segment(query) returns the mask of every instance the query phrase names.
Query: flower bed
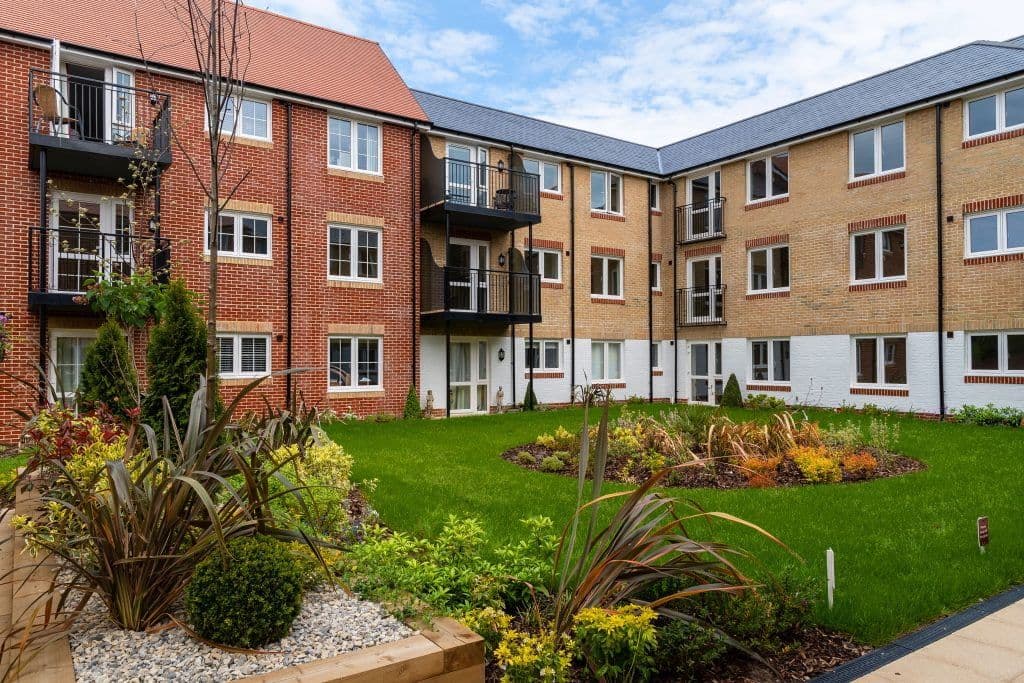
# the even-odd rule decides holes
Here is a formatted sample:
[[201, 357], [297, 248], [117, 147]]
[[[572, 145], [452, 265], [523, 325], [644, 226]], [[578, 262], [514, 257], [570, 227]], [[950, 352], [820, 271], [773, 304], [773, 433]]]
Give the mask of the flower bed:
[[[814, 422], [797, 419], [790, 413], [775, 413], [768, 422], [734, 422], [711, 408], [687, 407], [651, 415], [625, 410], [609, 427], [607, 478], [624, 483], [636, 483], [665, 467], [673, 468], [665, 479], [666, 485], [682, 487], [733, 488], [786, 486], [864, 481], [909, 473], [925, 468], [921, 462], [894, 452], [899, 436], [898, 425], [875, 417], [864, 431], [853, 422], [830, 429], [822, 429]], [[539, 435], [535, 442], [506, 450], [502, 458], [527, 469], [576, 477], [581, 443], [580, 434], [561, 426], [551, 433]], [[595, 427], [588, 432], [591, 441], [598, 435]]]

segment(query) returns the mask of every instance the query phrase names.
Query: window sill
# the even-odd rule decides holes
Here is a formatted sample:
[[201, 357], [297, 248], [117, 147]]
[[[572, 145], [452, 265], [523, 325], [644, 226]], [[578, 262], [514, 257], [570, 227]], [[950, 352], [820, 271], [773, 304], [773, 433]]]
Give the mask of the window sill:
[[383, 281], [355, 280], [349, 280], [329, 277], [327, 283], [329, 287], [372, 290], [379, 290], [384, 288]]
[[789, 195], [787, 195], [759, 200], [748, 202], [744, 207], [744, 212], [767, 207], [780, 205], [789, 202]]
[[607, 212], [600, 212], [592, 210], [590, 214], [591, 218], [614, 221], [620, 222], [624, 222], [625, 220], [624, 214], [620, 214]]
[[850, 388], [850, 394], [855, 395], [883, 396], [894, 397], [909, 397], [909, 387], [895, 387], [878, 385], [880, 386], [854, 386]]
[[329, 399], [346, 398], [380, 398], [385, 396], [385, 392], [383, 388], [377, 387], [357, 388], [328, 388], [327, 395]]
[[895, 280], [885, 280], [858, 282], [850, 283], [848, 291], [853, 292], [882, 290], [904, 288], [908, 287], [906, 278]]
[[651, 292], [652, 296], [663, 296], [664, 293], [662, 289], [656, 289], [652, 288]]
[[1024, 127], [1020, 127], [1014, 129], [971, 138], [963, 141], [962, 145], [962, 149], [971, 148], [994, 142], [1005, 140], [1021, 136], [1024, 136]]
[[1024, 375], [993, 374], [993, 375], [974, 375], [965, 375], [964, 380], [965, 384], [997, 384], [1024, 385]]
[[622, 297], [606, 297], [594, 295], [591, 295], [591, 303], [601, 304], [624, 305], [626, 300]]
[[664, 375], [664, 373], [663, 369], [657, 368], [653, 368], [651, 371], [651, 375], [655, 377], [659, 377]]
[[230, 134], [221, 133], [220, 137], [224, 141], [254, 147], [266, 149], [273, 149], [274, 145], [273, 140], [246, 136], [236, 133], [233, 139]]
[[849, 181], [847, 185], [848, 190], [864, 186], [872, 185], [894, 180], [902, 179], [906, 177], [906, 171], [904, 170], [892, 171], [881, 174], [860, 178]]
[[378, 183], [384, 182], [384, 178], [382, 174], [365, 171], [360, 171], [338, 167], [327, 166], [327, 174], [331, 176], [348, 178]]
[[[535, 370], [533, 373], [533, 379], [560, 379], [565, 377], [564, 372], [552, 370]], [[530, 373], [528, 371], [524, 373], [524, 379], [530, 379]]]
[[964, 265], [975, 265], [1024, 260], [1024, 252], [1011, 252], [1009, 253], [1001, 253], [988, 255], [970, 256], [964, 258]]
[[[251, 266], [272, 267], [274, 264], [273, 258], [269, 257], [251, 256], [241, 256], [218, 254], [218, 264], [251, 265]], [[203, 260], [208, 263], [210, 260], [210, 253], [203, 253]]]
[[746, 391], [763, 392], [781, 392], [786, 393], [791, 392], [791, 385], [787, 384], [761, 383], [750, 383], [746, 385]]
[[245, 386], [257, 380], [264, 379], [261, 386], [273, 383], [274, 379], [267, 374], [265, 375], [241, 376], [218, 376], [218, 383], [222, 386], [230, 386], [232, 387]]
[[650, 210], [651, 215], [656, 216], [660, 216], [662, 215], [662, 211], [660, 209], [654, 208]]
[[757, 291], [749, 291], [746, 295], [746, 300], [760, 300], [767, 299], [786, 298], [790, 297], [791, 291], [790, 289], [779, 289], [781, 290]]

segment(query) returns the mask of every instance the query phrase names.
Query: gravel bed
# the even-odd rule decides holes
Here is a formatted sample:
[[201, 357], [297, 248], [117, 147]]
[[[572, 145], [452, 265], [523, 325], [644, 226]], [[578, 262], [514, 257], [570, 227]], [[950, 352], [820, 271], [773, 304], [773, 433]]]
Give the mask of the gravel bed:
[[271, 654], [246, 654], [230, 652], [208, 646], [193, 639], [177, 626], [154, 633], [131, 632], [114, 627], [94, 599], [72, 630], [70, 640], [77, 682], [154, 683], [164, 681], [228, 681], [401, 639], [414, 634], [412, 630], [386, 613], [379, 605], [352, 597], [339, 590], [306, 593], [301, 612], [287, 637], [265, 647]]

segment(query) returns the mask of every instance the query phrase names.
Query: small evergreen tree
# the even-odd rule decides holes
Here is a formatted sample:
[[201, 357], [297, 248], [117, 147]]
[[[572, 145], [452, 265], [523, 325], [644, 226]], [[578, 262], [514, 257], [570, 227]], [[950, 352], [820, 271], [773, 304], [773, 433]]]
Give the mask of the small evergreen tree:
[[743, 400], [738, 381], [734, 373], [730, 375], [725, 387], [721, 399], [721, 405], [724, 407], [743, 407]]
[[422, 411], [416, 386], [413, 383], [410, 387], [406, 398], [403, 415], [405, 419], [418, 419], [422, 417]]
[[124, 331], [112, 320], [108, 320], [99, 329], [97, 338], [86, 354], [81, 371], [79, 384], [76, 394], [76, 400], [79, 406], [89, 410], [103, 404], [114, 413], [123, 414], [128, 410], [137, 406], [138, 388], [138, 380]]
[[531, 380], [528, 384], [525, 396], [523, 402], [523, 409], [526, 411], [533, 411], [537, 409], [538, 405], [538, 401], [535, 394], [533, 386], [533, 381]]
[[[200, 377], [206, 372], [206, 331], [205, 324], [190, 292], [182, 281], [176, 280], [168, 286], [161, 321], [152, 329], [147, 350], [148, 390], [143, 400], [142, 420], [159, 432], [164, 425], [163, 397], [167, 398], [179, 430], [183, 432], [187, 427], [192, 397], [199, 387]], [[218, 393], [215, 378], [210, 378], [209, 392]], [[219, 414], [223, 408], [218, 394], [215, 412]]]

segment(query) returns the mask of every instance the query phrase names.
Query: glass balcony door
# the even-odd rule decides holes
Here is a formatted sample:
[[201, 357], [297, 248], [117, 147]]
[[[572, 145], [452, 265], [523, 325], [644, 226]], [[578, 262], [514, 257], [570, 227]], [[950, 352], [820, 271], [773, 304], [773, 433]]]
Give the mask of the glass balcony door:
[[449, 354], [450, 406], [451, 413], [484, 413], [489, 411], [489, 385], [488, 342], [480, 340], [464, 341], [460, 340], [451, 342]]
[[452, 239], [448, 247], [447, 269], [448, 291], [448, 310], [482, 313], [489, 312], [489, 281], [487, 268], [489, 261], [489, 243], [474, 240]]
[[723, 304], [719, 287], [721, 276], [721, 255], [708, 258], [694, 259], [688, 262], [689, 304], [687, 310], [687, 323], [721, 321], [723, 314]]
[[720, 172], [716, 171], [707, 175], [691, 178], [689, 182], [689, 198], [691, 209], [687, 218], [687, 239], [699, 239], [711, 236], [720, 232], [721, 218], [721, 208], [714, 200], [720, 197]]
[[55, 199], [51, 217], [49, 244], [49, 291], [77, 293], [85, 290], [87, 280], [96, 277], [108, 277], [112, 274], [129, 275], [132, 269], [131, 237], [131, 208], [117, 200], [86, 195], [67, 195]]

